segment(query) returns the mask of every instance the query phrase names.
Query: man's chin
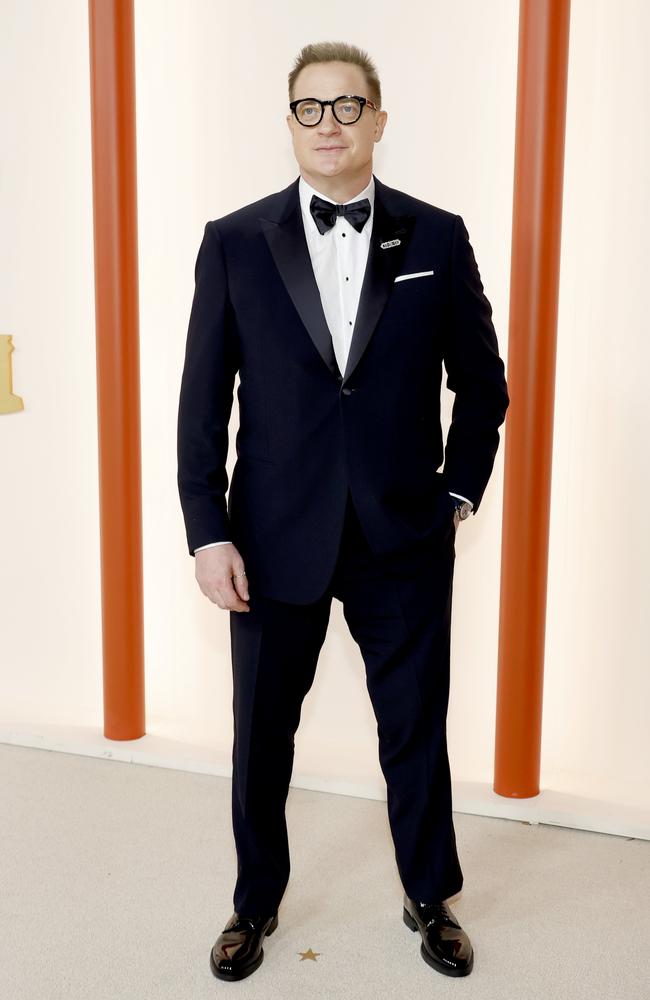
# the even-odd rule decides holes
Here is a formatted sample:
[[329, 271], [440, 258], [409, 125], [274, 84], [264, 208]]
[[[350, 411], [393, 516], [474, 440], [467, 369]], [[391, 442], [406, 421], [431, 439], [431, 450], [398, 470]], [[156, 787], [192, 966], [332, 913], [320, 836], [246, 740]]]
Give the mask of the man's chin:
[[313, 176], [331, 177], [343, 174], [350, 170], [350, 166], [341, 158], [332, 158], [330, 159], [323, 158], [314, 163], [309, 165], [308, 170]]

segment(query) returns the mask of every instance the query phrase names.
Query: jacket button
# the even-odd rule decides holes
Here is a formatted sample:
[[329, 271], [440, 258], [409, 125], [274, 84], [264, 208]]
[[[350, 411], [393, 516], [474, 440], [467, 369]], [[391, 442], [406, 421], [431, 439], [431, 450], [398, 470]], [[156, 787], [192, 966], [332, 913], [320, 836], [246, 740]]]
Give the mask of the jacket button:
[[345, 395], [349, 395], [351, 394], [353, 390], [350, 388], [345, 387], [342, 389], [342, 393]]

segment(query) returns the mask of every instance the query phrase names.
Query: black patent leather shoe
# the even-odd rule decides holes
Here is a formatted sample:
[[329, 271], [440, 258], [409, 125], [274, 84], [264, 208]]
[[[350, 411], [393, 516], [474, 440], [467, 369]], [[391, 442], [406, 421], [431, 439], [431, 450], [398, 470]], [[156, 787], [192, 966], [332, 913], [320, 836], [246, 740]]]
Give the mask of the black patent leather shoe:
[[467, 935], [460, 926], [455, 916], [444, 901], [431, 903], [416, 902], [404, 894], [403, 918], [406, 925], [413, 931], [419, 930], [423, 941], [420, 949], [423, 959], [432, 967], [448, 976], [464, 976], [471, 972], [474, 958], [472, 946]]
[[263, 917], [246, 917], [233, 913], [213, 947], [210, 954], [210, 966], [213, 973], [219, 979], [233, 981], [242, 979], [254, 972], [262, 963], [264, 955], [262, 946], [264, 937], [273, 933], [278, 924], [278, 915]]

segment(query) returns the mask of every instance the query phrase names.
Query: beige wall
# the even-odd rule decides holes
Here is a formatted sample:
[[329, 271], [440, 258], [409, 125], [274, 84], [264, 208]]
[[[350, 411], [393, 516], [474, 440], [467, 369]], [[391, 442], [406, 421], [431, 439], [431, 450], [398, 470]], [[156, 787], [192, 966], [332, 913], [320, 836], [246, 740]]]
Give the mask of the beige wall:
[[[143, 479], [148, 732], [197, 749], [228, 774], [232, 730], [228, 616], [200, 594], [186, 545], [175, 479], [176, 411], [196, 255], [205, 222], [284, 186], [298, 175], [285, 123], [286, 76], [296, 50], [309, 39], [346, 38], [368, 49], [380, 69], [389, 124], [375, 157], [375, 173], [385, 182], [464, 216], [494, 315], [502, 354], [506, 359], [518, 14], [516, 0], [404, 4], [359, 2], [353, 6], [355, 30], [350, 30], [350, 4], [339, 0], [311, 11], [301, 3], [136, 0]], [[647, 708], [650, 694], [646, 632], [649, 546], [645, 515], [631, 509], [648, 495], [648, 373], [650, 352], [644, 309], [649, 150], [641, 122], [647, 114], [648, 65], [642, 58], [650, 14], [642, 0], [573, 0], [572, 9], [567, 151], [560, 304], [542, 776], [545, 789], [649, 809]], [[55, 732], [102, 732], [101, 658], [87, 5], [84, 0], [55, 3], [3, 1], [0, 61], [5, 146], [0, 193], [2, 247], [0, 332], [14, 335], [14, 390], [24, 396], [25, 412], [0, 418], [2, 472], [0, 739], [38, 738], [45, 745], [62, 745]], [[503, 453], [503, 443], [479, 515], [459, 527], [454, 595], [449, 745], [454, 780], [492, 784]], [[374, 720], [359, 656], [336, 600], [314, 685], [305, 702], [296, 747], [295, 782], [382, 796]], [[241, 108], [267, 102], [258, 126], [245, 126]], [[444, 389], [446, 423], [454, 396]]]

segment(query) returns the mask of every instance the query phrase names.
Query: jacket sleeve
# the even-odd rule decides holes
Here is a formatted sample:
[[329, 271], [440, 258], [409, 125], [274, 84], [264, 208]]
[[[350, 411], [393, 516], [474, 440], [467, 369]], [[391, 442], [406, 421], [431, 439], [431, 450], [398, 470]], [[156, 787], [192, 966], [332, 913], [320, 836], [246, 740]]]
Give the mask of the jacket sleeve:
[[226, 464], [228, 452], [228, 429], [233, 400], [234, 377], [239, 367], [232, 309], [228, 294], [227, 274], [221, 239], [215, 222], [207, 222], [195, 265], [195, 288], [189, 322], [178, 409], [177, 436], [178, 486], [189, 551], [193, 557], [196, 548], [216, 540], [231, 541], [226, 498], [228, 483]]
[[447, 374], [447, 387], [455, 393], [451, 422], [447, 436], [443, 475], [448, 488], [471, 499], [474, 505], [472, 514], [476, 514], [491, 474], [499, 442], [499, 428], [504, 421], [509, 402], [504, 365], [499, 355], [497, 339], [492, 320], [492, 306], [486, 297], [467, 229], [461, 216], [456, 215], [452, 234], [450, 312], [444, 335], [443, 358]]

